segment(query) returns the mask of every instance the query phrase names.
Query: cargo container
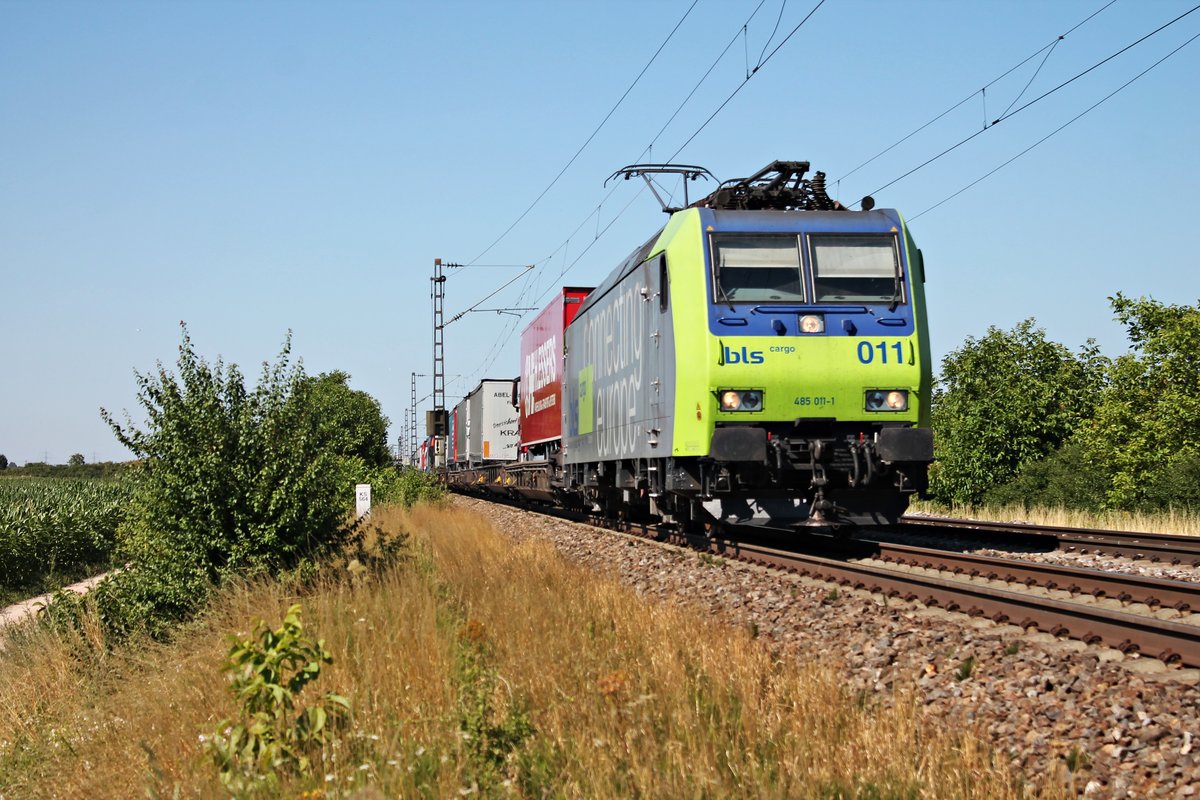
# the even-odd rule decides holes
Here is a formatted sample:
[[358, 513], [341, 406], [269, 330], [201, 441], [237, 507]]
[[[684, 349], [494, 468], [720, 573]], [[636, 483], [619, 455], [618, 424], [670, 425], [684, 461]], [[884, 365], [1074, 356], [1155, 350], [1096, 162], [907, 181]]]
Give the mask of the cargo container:
[[[519, 440], [519, 420], [517, 414], [517, 379], [499, 380], [489, 379], [484, 381], [463, 401], [467, 404], [466, 457], [472, 466], [487, 462], [516, 460]], [[460, 461], [463, 455], [460, 450], [459, 455]]]
[[591, 288], [565, 287], [521, 334], [521, 430], [520, 443], [522, 460], [546, 458], [552, 450], [556, 450], [562, 434], [562, 380], [564, 361], [564, 330], [572, 321]]
[[468, 460], [468, 441], [471, 419], [468, 398], [464, 398], [456, 405], [452, 414], [451, 422], [452, 432], [447, 450], [449, 451], [447, 461], [451, 464], [465, 464]]

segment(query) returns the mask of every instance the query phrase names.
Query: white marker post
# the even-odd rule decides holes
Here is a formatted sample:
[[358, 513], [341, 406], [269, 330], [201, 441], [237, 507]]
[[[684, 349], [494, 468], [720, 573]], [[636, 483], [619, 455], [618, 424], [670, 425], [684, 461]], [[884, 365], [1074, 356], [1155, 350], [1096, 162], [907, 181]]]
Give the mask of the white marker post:
[[356, 484], [356, 516], [359, 518], [369, 515], [371, 508], [371, 484]]

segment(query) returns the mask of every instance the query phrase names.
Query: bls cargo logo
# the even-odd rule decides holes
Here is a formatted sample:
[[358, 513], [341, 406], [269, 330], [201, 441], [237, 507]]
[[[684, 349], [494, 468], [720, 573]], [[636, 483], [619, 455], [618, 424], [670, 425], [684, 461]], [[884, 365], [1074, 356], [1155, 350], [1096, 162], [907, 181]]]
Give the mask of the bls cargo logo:
[[735, 350], [719, 341], [720, 351], [718, 366], [737, 364], [762, 364], [765, 360], [765, 356], [762, 350], [750, 350], [745, 346]]

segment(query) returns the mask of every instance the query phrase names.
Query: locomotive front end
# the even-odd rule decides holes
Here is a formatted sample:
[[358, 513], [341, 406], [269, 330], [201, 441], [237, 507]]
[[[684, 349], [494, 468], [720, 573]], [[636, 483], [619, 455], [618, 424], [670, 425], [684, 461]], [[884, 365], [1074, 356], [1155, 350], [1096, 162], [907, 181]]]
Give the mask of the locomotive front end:
[[933, 455], [929, 425], [930, 372], [920, 257], [896, 211], [753, 211], [700, 209], [705, 269], [706, 336], [695, 348], [701, 352], [680, 355], [705, 382], [705, 398], [691, 416], [698, 433], [710, 443], [701, 492], [707, 513], [721, 520], [769, 519], [773, 522], [802, 521], [810, 524], [893, 522], [903, 513], [912, 494], [925, 490], [927, 466]]

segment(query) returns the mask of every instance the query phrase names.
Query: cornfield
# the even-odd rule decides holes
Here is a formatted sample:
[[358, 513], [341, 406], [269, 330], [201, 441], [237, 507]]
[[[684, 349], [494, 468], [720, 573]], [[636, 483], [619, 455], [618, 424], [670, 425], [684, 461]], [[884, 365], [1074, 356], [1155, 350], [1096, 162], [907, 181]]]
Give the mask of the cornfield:
[[83, 480], [16, 479], [0, 481], [0, 591], [40, 588], [60, 577], [77, 574], [86, 567], [103, 564], [114, 552], [116, 528], [124, 513], [125, 490], [120, 483], [105, 483]]

